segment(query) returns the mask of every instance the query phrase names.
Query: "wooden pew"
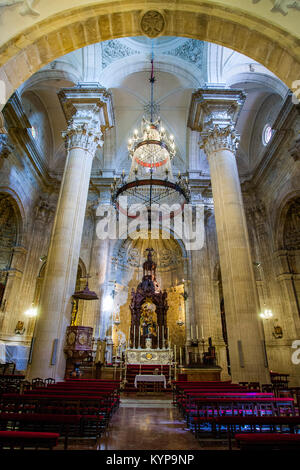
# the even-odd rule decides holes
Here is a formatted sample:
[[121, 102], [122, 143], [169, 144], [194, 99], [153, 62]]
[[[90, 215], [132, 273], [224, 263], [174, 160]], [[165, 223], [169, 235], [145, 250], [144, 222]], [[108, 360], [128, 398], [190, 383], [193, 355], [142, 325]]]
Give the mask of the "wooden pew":
[[52, 450], [56, 446], [58, 442], [59, 434], [55, 433], [28, 432], [19, 431], [0, 431], [0, 448], [2, 451], [4, 447], [8, 447], [11, 449], [19, 448], [22, 450], [26, 448], [36, 448], [34, 449], [45, 448]]

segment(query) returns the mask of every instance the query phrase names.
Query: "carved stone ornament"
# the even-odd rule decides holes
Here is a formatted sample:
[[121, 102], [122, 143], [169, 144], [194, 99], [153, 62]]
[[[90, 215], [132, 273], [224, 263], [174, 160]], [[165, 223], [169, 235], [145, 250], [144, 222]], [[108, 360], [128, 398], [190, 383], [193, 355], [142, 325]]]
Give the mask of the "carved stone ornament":
[[145, 13], [142, 17], [141, 22], [141, 28], [144, 34], [150, 38], [154, 38], [162, 34], [163, 31], [165, 27], [165, 21], [163, 15], [159, 12], [154, 10], [150, 10]]
[[235, 153], [239, 143], [239, 136], [236, 132], [233, 126], [229, 126], [225, 128], [219, 128], [218, 126], [214, 126], [214, 128], [204, 136], [203, 136], [201, 141], [200, 146], [205, 152], [208, 157], [215, 152], [223, 149], [225, 150], [229, 150]]
[[34, 4], [37, 0], [0, 0], [0, 16], [2, 12], [4, 8], [4, 7], [8, 7], [17, 5], [22, 4], [22, 8], [19, 12], [20, 15], [24, 16], [26, 15], [39, 16], [40, 14], [37, 10], [33, 8]]
[[[285, 16], [289, 13], [292, 9], [300, 11], [300, 0], [267, 0], [273, 4], [272, 10], [270, 11], [274, 13], [278, 12]], [[256, 4], [262, 1], [260, 0], [252, 0], [252, 4]]]
[[290, 155], [291, 155], [295, 162], [300, 160], [300, 136], [294, 143], [292, 147], [289, 150]]
[[102, 136], [102, 132], [97, 129], [95, 123], [76, 122], [76, 120], [71, 120], [66, 131], [61, 134], [65, 140], [66, 149], [69, 150], [73, 148], [78, 147], [83, 149], [87, 151], [93, 156], [94, 156], [97, 148], [103, 145]]
[[13, 147], [9, 144], [8, 139], [8, 135], [6, 134], [0, 134], [0, 157], [5, 158], [6, 158], [12, 153], [13, 149]]

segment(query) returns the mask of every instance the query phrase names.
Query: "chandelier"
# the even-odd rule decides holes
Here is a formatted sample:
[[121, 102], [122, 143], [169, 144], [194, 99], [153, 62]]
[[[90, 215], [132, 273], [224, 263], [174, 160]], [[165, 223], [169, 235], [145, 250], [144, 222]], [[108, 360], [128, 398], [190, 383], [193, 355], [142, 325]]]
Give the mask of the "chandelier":
[[[179, 171], [177, 178], [174, 180], [171, 164], [171, 160], [176, 156], [176, 148], [174, 136], [167, 133], [161, 122], [160, 116], [154, 119], [154, 114], [155, 106], [153, 97], [154, 95], [154, 83], [155, 81], [153, 63], [153, 53], [152, 51], [150, 80], [151, 88], [150, 113], [150, 119], [143, 118], [141, 123], [140, 130], [136, 129], [128, 142], [128, 149], [129, 155], [132, 161], [129, 174], [126, 177], [124, 169], [119, 180], [115, 177], [111, 187], [111, 192], [112, 202], [117, 210], [124, 212], [120, 200], [120, 196], [126, 196], [127, 200], [128, 206], [135, 204], [142, 204], [147, 207], [148, 213], [153, 210], [153, 204], [166, 204], [170, 206], [177, 203], [180, 211], [182, 210], [184, 205], [190, 201], [190, 192], [188, 178], [184, 178]], [[135, 217], [129, 214], [126, 208], [126, 213], [128, 217]]]

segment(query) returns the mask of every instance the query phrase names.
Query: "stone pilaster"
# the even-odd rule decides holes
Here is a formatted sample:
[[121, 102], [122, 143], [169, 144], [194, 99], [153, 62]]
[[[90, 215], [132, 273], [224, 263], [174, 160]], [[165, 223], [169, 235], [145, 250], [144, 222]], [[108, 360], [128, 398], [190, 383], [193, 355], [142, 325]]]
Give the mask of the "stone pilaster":
[[245, 215], [235, 155], [239, 140], [235, 127], [238, 116], [245, 99], [244, 95], [240, 90], [210, 89], [204, 89], [197, 92], [193, 95], [190, 112], [189, 124], [192, 129], [200, 131], [201, 143], [209, 161], [212, 187], [219, 252], [225, 305], [232, 378], [233, 382], [242, 381], [257, 381], [265, 383], [270, 381], [264, 350], [263, 334], [259, 316], [259, 304], [253, 269]]
[[63, 351], [66, 329], [71, 319], [71, 305], [70, 300], [75, 287], [82, 235], [92, 164], [96, 149], [103, 144], [103, 132], [114, 124], [111, 95], [105, 89], [81, 85], [77, 87], [62, 89], [58, 95], [68, 124], [67, 129], [63, 134], [66, 143], [67, 155], [64, 173], [61, 186], [48, 255], [44, 282], [40, 300], [39, 313], [36, 330], [32, 364], [29, 377], [53, 377], [57, 379], [63, 379], [65, 372], [65, 357]]
[[6, 129], [5, 126], [4, 118], [2, 113], [0, 113], [0, 158], [7, 158], [11, 152], [12, 152], [13, 148], [9, 142], [9, 137]]

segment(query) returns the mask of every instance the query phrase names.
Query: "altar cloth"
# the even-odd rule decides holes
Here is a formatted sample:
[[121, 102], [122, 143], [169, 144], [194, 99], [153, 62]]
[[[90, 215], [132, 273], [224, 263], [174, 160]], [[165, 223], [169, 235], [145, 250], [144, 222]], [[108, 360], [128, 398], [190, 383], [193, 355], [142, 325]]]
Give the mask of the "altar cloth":
[[165, 375], [146, 375], [140, 374], [142, 375], [136, 375], [135, 378], [134, 384], [136, 389], [137, 387], [137, 382], [163, 382], [164, 384], [164, 388], [166, 388], [166, 379]]

